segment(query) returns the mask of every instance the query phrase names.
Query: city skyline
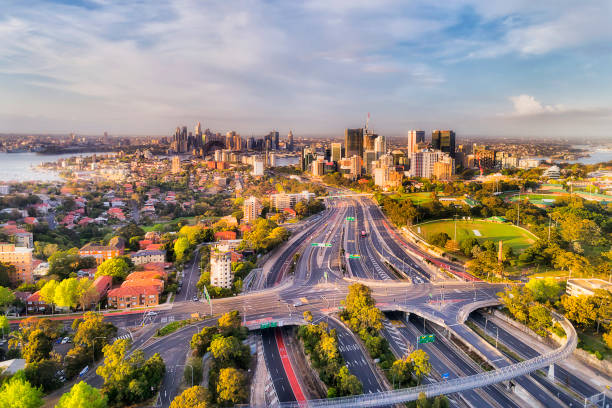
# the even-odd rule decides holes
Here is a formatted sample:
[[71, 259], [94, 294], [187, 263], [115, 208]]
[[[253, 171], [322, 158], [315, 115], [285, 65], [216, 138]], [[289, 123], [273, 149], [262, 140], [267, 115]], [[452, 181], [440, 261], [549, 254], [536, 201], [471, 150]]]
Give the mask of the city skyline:
[[114, 2], [61, 0], [24, 5], [12, 0], [0, 13], [0, 89], [5, 96], [0, 103], [0, 133], [50, 133], [171, 135], [178, 122], [191, 126], [199, 120], [206, 129], [234, 129], [243, 136], [263, 134], [274, 128], [300, 136], [341, 136], [344, 128], [363, 128], [367, 112], [371, 112], [370, 128], [388, 137], [406, 137], [409, 129], [454, 129], [458, 136], [525, 137], [606, 138], [612, 121], [609, 41], [612, 31], [607, 23], [612, 15], [612, 4], [598, 0], [577, 8], [556, 2], [515, 2], [493, 5], [483, 1], [465, 1], [444, 5], [353, 2], [311, 2], [296, 4], [253, 2], [236, 5], [174, 1], [161, 5], [123, 4]]

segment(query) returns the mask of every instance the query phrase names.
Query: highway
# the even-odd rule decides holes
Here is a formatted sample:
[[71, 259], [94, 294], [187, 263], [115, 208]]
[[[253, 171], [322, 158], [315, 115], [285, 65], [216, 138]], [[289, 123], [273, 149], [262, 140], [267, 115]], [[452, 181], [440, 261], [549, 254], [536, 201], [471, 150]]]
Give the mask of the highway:
[[[495, 322], [486, 321], [484, 316], [480, 313], [473, 313], [470, 318], [480, 327], [484, 330], [486, 325], [486, 333], [490, 336], [498, 338], [500, 344], [504, 344], [523, 358], [533, 358], [540, 354], [527, 345], [518, 338], [494, 323]], [[583, 397], [580, 401], [585, 397], [591, 397], [599, 392], [576, 376], [563, 368], [558, 364], [554, 364], [555, 377], [565, 385]], [[577, 398], [569, 393], [564, 389], [555, 385], [538, 373], [533, 373], [532, 378], [559, 398], [568, 406], [577, 406], [582, 404]], [[506, 355], [513, 361], [516, 361], [515, 357]]]
[[[159, 307], [156, 315], [147, 319], [143, 334], [137, 337], [133, 349], [141, 349], [148, 356], [159, 351], [169, 369], [163, 381], [159, 406], [166, 407], [177, 392], [190, 338], [204, 325], [212, 325], [222, 313], [238, 309], [244, 316], [246, 325], [252, 330], [257, 330], [261, 321], [276, 321], [282, 324], [304, 324], [302, 317], [303, 311], [310, 310], [318, 321], [324, 319], [337, 331], [341, 353], [351, 373], [357, 376], [362, 383], [366, 394], [386, 391], [386, 385], [379, 377], [371, 360], [350, 331], [331, 315], [346, 296], [348, 286], [356, 279], [371, 287], [378, 308], [389, 311], [400, 310], [424, 316], [440, 325], [452, 328], [455, 333], [469, 343], [480, 344], [477, 336], [461, 323], [462, 311], [478, 302], [496, 302], [496, 294], [504, 285], [454, 280], [429, 281], [430, 271], [421, 260], [422, 251], [413, 250], [413, 246], [398, 240], [376, 206], [365, 198], [328, 200], [327, 209], [297, 226], [290, 241], [274, 252], [263, 266], [263, 270], [252, 290], [234, 297], [213, 300], [213, 317], [159, 339], [151, 337], [157, 328], [171, 321], [188, 318], [193, 312], [210, 314], [209, 305], [191, 301], [199, 275], [199, 251], [195, 253], [192, 261], [186, 265], [182, 291], [172, 304]], [[285, 402], [297, 401], [282, 356], [283, 348], [273, 330], [262, 330], [264, 356], [280, 401]], [[449, 373], [450, 379], [472, 374], [477, 371], [449, 346], [442, 342], [430, 346], [432, 363], [438, 374]], [[460, 394], [472, 406], [517, 406], [496, 386], [489, 386], [480, 391], [465, 391]], [[397, 329], [401, 336], [394, 340], [393, 331], [388, 328], [383, 332], [395, 353], [403, 356], [407, 345], [413, 345], [418, 328], [408, 325]], [[143, 313], [109, 315], [105, 318], [121, 327], [138, 327], [143, 320]], [[554, 406], [559, 402], [532, 382], [533, 388], [528, 383], [524, 387], [546, 406]], [[84, 378], [93, 385], [101, 387], [101, 379], [91, 372]], [[385, 260], [410, 278], [402, 280], [385, 264]], [[295, 254], [301, 254], [291, 274], [291, 266]], [[366, 238], [359, 237], [362, 230], [367, 232]], [[346, 272], [341, 269], [342, 261], [346, 262]], [[312, 246], [313, 242], [332, 246]], [[347, 258], [350, 253], [359, 257]], [[492, 359], [500, 358], [492, 352]]]

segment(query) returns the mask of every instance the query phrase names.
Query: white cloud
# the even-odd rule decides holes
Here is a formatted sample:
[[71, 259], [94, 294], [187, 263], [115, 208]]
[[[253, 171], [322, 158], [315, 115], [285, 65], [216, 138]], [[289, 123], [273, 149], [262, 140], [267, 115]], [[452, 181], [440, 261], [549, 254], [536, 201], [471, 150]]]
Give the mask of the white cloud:
[[517, 96], [512, 96], [508, 99], [512, 102], [514, 110], [508, 114], [499, 115], [514, 118], [531, 118], [535, 119], [540, 118], [572, 119], [587, 118], [595, 118], [600, 117], [605, 118], [609, 118], [612, 113], [611, 108], [595, 107], [569, 107], [561, 104], [551, 105], [543, 104], [534, 97], [526, 94], [522, 94]]
[[544, 105], [532, 96], [526, 94], [522, 94], [517, 96], [513, 96], [509, 98], [512, 102], [514, 107], [513, 115], [520, 116], [538, 115], [548, 113], [562, 113], [565, 109], [561, 106]]

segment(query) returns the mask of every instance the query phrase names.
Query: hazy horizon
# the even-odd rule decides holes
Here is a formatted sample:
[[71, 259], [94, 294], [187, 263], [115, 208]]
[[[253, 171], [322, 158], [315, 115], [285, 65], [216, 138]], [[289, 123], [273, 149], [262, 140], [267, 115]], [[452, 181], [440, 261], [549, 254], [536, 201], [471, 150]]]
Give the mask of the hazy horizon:
[[198, 120], [213, 130], [235, 130], [244, 136], [261, 135], [272, 129], [312, 137], [341, 137], [344, 128], [363, 127], [367, 113], [371, 112], [370, 128], [389, 137], [403, 137], [409, 129], [454, 129], [459, 138], [570, 138], [576, 140], [610, 138], [612, 121], [612, 25], [612, 2], [597, 0], [576, 7], [573, 2], [516, 0], [497, 4], [483, 0], [462, 0], [445, 4], [393, 1], [307, 1], [302, 3], [265, 1], [237, 2], [176, 0], [149, 4], [103, 0], [64, 0], [24, 2], [9, 0], [0, 15], [0, 133], [40, 134], [59, 133], [169, 136], [178, 125], [192, 129]]

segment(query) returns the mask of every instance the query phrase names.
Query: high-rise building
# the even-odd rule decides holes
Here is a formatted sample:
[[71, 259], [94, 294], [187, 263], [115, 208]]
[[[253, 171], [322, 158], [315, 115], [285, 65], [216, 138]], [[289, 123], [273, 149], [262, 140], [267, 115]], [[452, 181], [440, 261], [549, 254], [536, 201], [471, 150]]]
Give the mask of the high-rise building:
[[408, 153], [409, 158], [412, 153], [416, 153], [418, 150], [418, 143], [421, 143], [425, 142], [425, 132], [422, 130], [408, 130]]
[[254, 176], [263, 176], [264, 174], [264, 161], [261, 159], [254, 159], [253, 162], [253, 170], [251, 174]]
[[411, 154], [410, 160], [410, 176], [414, 177], [431, 178], [433, 175], [434, 167], [434, 163], [440, 161], [445, 154], [439, 151], [422, 151]]
[[294, 208], [297, 203], [301, 201], [307, 201], [315, 198], [315, 194], [305, 190], [300, 193], [282, 193], [274, 194], [270, 195], [270, 206], [278, 211], [280, 211], [286, 208]]
[[441, 160], [434, 163], [433, 170], [433, 175], [436, 179], [441, 180], [450, 180], [455, 172], [455, 160], [449, 156], [445, 155]]
[[363, 154], [363, 161], [366, 173], [367, 174], [372, 174], [372, 164], [377, 158], [376, 152], [373, 150], [365, 150]]
[[338, 162], [339, 162], [342, 157], [342, 144], [340, 143], [331, 143], [331, 161]]
[[387, 149], [386, 139], [384, 135], [378, 135], [378, 136], [375, 141], [374, 148], [375, 153], [377, 158], [386, 153]]
[[375, 134], [370, 130], [366, 130], [364, 133], [363, 140], [363, 151], [365, 151], [369, 150], [374, 151], [375, 149], [375, 142], [378, 136], [379, 135]]
[[294, 137], [292, 131], [290, 130], [288, 134], [286, 146], [286, 149], [290, 151], [293, 151], [294, 143]]
[[257, 197], [252, 196], [245, 200], [243, 204], [243, 219], [245, 223], [251, 223], [257, 219], [261, 213], [262, 209], [262, 205], [260, 201]]
[[4, 243], [0, 243], [0, 262], [16, 266], [15, 267], [15, 272], [9, 271], [9, 281], [16, 286], [20, 283], [26, 283], [30, 284], [34, 282], [32, 273], [33, 269], [33, 260], [32, 256], [33, 248], [21, 247], [17, 247], [13, 244]]
[[363, 153], [363, 128], [354, 129], [350, 129], [346, 128], [345, 131], [345, 144], [344, 142], [345, 150], [345, 157], [352, 158], [350, 157], [357, 156], [362, 157]]
[[313, 149], [309, 147], [304, 147], [302, 150], [301, 171], [305, 171], [310, 168], [310, 163], [315, 160], [316, 153], [315, 153], [314, 149]]
[[177, 174], [181, 172], [181, 166], [180, 157], [175, 155], [175, 156], [172, 157], [171, 170], [171, 171], [173, 174]]
[[210, 281], [211, 285], [228, 289], [232, 287], [233, 279], [233, 274], [231, 268], [231, 253], [228, 251], [219, 251], [217, 248], [210, 252]]
[[434, 130], [432, 133], [432, 148], [444, 152], [448, 154], [454, 158], [455, 154], [455, 132], [451, 130]]
[[318, 159], [312, 162], [311, 165], [311, 172], [314, 177], [322, 177], [324, 174], [325, 164], [325, 160], [322, 158], [318, 158]]

